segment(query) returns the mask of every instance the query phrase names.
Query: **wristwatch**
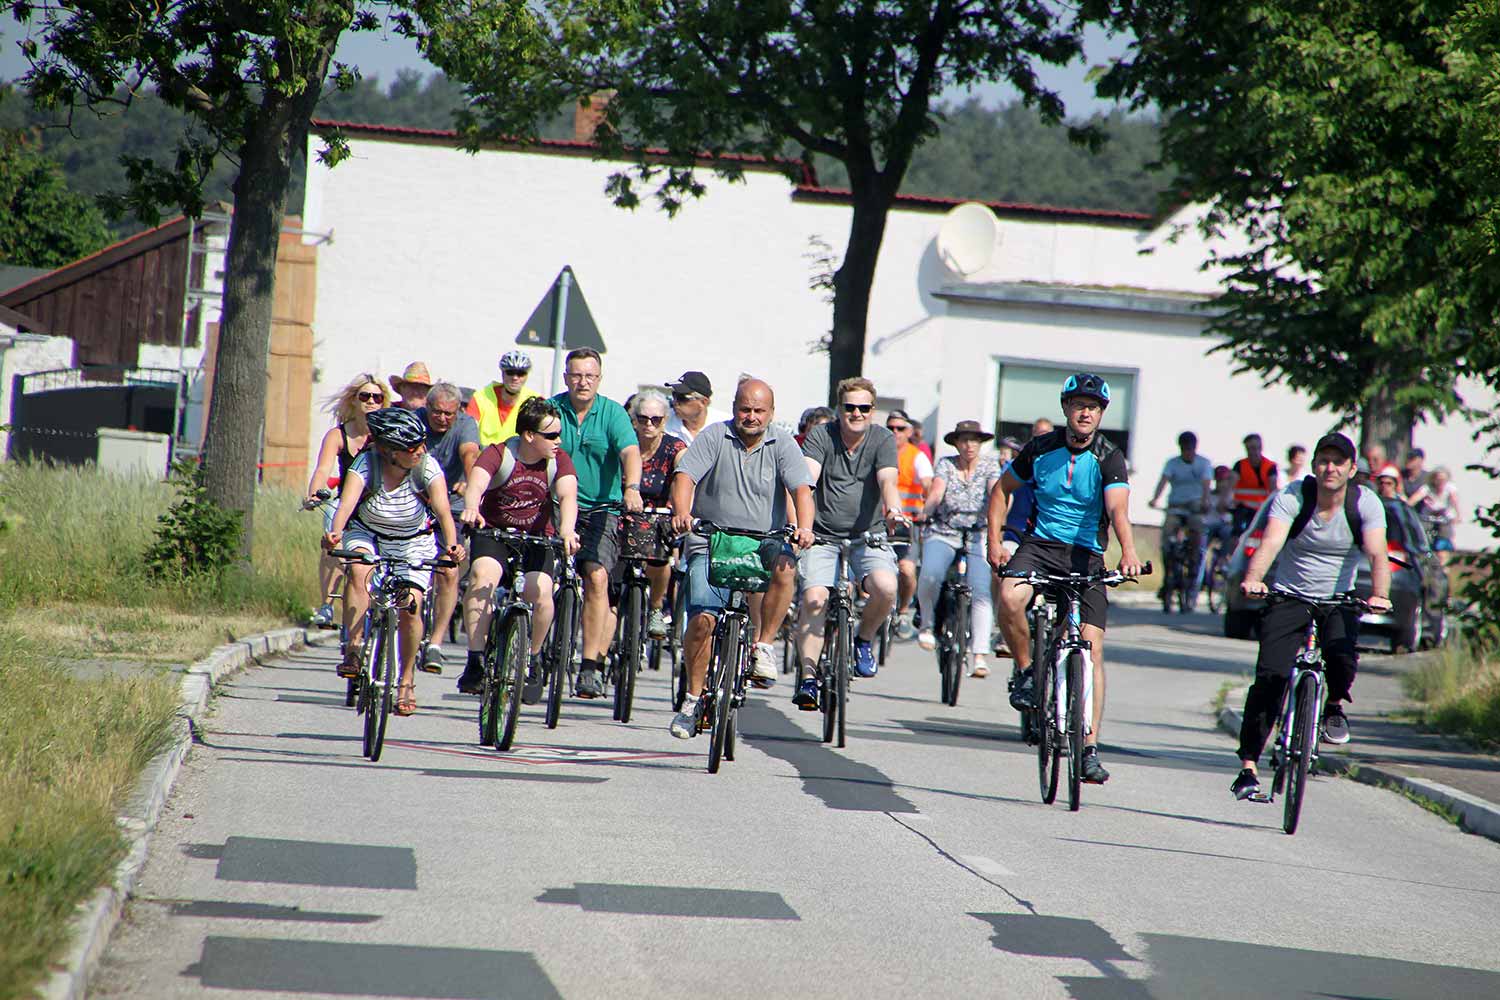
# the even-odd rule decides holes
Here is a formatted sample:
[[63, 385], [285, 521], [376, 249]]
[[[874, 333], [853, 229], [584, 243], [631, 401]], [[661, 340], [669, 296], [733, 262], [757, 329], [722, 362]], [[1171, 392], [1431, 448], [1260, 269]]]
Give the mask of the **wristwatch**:
[[628, 483], [623, 486], [623, 490], [633, 490], [640, 493], [640, 483]]

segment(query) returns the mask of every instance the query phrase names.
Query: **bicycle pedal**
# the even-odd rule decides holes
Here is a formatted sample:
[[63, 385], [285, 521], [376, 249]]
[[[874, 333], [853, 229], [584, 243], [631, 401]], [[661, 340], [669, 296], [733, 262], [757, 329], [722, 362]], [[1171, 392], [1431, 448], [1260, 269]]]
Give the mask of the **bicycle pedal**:
[[1245, 801], [1248, 801], [1263, 804], [1271, 804], [1274, 800], [1272, 795], [1264, 792], [1258, 792], [1246, 797]]

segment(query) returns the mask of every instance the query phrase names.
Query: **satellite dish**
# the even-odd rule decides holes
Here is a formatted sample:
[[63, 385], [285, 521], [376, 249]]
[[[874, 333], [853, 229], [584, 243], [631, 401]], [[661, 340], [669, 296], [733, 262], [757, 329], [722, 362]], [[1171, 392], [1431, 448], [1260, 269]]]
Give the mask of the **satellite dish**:
[[945, 267], [959, 276], [967, 276], [978, 272], [988, 264], [1001, 240], [999, 224], [993, 212], [984, 204], [968, 202], [952, 208], [945, 218], [936, 237], [937, 251]]

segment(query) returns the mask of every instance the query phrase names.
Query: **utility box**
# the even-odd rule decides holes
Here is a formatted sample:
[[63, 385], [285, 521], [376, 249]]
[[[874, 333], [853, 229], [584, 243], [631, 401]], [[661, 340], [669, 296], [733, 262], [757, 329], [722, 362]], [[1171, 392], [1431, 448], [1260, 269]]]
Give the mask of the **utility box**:
[[100, 470], [124, 476], [148, 476], [159, 481], [167, 479], [170, 454], [170, 438], [168, 434], [100, 427], [97, 431], [98, 437], [97, 465]]

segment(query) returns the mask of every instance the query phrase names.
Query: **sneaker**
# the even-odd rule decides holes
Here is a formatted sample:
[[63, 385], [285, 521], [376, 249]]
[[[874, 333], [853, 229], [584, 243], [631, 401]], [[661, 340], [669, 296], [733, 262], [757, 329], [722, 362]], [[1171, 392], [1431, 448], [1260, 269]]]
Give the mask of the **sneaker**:
[[1093, 745], [1084, 747], [1080, 768], [1082, 780], [1087, 783], [1103, 785], [1109, 778], [1109, 773], [1103, 766], [1099, 759], [1097, 747]]
[[537, 704], [541, 700], [544, 684], [545, 674], [542, 667], [540, 654], [532, 654], [529, 661], [527, 673], [523, 682], [521, 696], [522, 704], [531, 705]]
[[331, 629], [335, 627], [333, 610], [330, 604], [325, 603], [315, 610], [310, 621], [312, 627], [324, 629]]
[[1023, 671], [1019, 670], [1013, 671], [1009, 684], [1009, 701], [1012, 708], [1020, 712], [1031, 711], [1034, 707], [1034, 697], [1033, 690], [1034, 676], [1031, 667]]
[[923, 630], [918, 634], [917, 639], [919, 647], [926, 651], [931, 651], [935, 649], [936, 641], [934, 633], [929, 630]]
[[818, 682], [815, 677], [809, 676], [799, 682], [792, 699], [794, 705], [804, 711], [816, 711], [819, 706], [819, 695]]
[[1340, 707], [1334, 706], [1329, 706], [1322, 722], [1322, 738], [1324, 742], [1338, 745], [1347, 744], [1350, 740], [1350, 731], [1347, 718]]
[[361, 665], [362, 647], [350, 645], [346, 649], [342, 660], [336, 667], [336, 672], [339, 677], [347, 679], [356, 678], [359, 674]]
[[669, 724], [669, 732], [678, 739], [689, 739], [696, 735], [697, 723], [697, 699], [684, 699], [681, 711], [676, 713]]
[[580, 671], [577, 682], [577, 694], [578, 698], [591, 699], [603, 697], [603, 685], [598, 670], [588, 669]]
[[902, 640], [909, 641], [918, 634], [914, 621], [914, 612], [908, 611], [899, 615], [895, 629], [896, 637]]
[[778, 672], [773, 649], [771, 644], [758, 642], [753, 645], [751, 679], [755, 687], [763, 689], [770, 688], [776, 683]]
[[878, 665], [876, 660], [872, 643], [867, 640], [856, 638], [855, 643], [855, 655], [854, 672], [858, 677], [867, 678], [875, 676], [878, 670]]
[[1248, 768], [1243, 768], [1231, 785], [1231, 791], [1237, 800], [1243, 801], [1261, 794], [1261, 789], [1256, 772]]
[[482, 664], [472, 660], [467, 662], [464, 670], [457, 682], [458, 692], [465, 694], [478, 694], [482, 693], [484, 670]]
[[445, 659], [441, 646], [436, 643], [430, 643], [423, 649], [419, 668], [424, 672], [438, 675], [442, 675]]
[[993, 654], [999, 658], [1014, 658], [1002, 633], [995, 631], [991, 637], [991, 649]]
[[658, 640], [663, 640], [667, 638], [669, 629], [667, 621], [661, 609], [651, 609], [647, 625], [647, 633], [650, 638]]
[[975, 654], [973, 658], [973, 663], [969, 676], [976, 679], [982, 679], [988, 677], [990, 673], [985, 657], [981, 654]]

